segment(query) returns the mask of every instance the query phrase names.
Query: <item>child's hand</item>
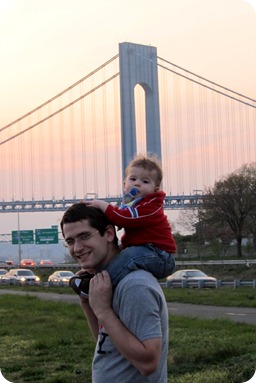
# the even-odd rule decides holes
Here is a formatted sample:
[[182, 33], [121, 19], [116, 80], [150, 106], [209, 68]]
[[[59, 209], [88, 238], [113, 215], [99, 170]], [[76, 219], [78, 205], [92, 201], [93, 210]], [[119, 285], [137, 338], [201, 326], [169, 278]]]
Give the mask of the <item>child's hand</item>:
[[86, 205], [94, 207], [100, 209], [104, 214], [109, 204], [107, 202], [100, 200], [93, 200], [91, 201], [84, 201], [84, 202]]

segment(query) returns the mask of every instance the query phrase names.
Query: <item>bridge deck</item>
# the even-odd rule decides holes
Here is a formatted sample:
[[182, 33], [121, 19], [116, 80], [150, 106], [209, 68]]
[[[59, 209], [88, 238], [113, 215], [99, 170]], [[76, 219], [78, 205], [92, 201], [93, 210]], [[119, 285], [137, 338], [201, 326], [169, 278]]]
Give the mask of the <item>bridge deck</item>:
[[[64, 211], [73, 204], [81, 201], [81, 199], [45, 200], [18, 201], [0, 201], [0, 213], [25, 212], [60, 211]], [[193, 208], [197, 207], [201, 204], [203, 196], [201, 195], [181, 195], [177, 196], [166, 196], [164, 203], [164, 209], [180, 209]], [[103, 199], [107, 201], [107, 202], [116, 204], [120, 204], [122, 199], [121, 197], [109, 197]]]

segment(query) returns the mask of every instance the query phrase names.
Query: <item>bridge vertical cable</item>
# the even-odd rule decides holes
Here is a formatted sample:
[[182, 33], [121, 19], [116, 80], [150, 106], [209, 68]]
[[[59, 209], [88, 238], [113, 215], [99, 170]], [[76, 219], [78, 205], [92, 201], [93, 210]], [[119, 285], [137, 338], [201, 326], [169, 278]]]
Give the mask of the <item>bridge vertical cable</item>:
[[170, 138], [170, 134], [168, 134], [171, 128], [169, 119], [171, 103], [169, 102], [170, 98], [170, 89], [167, 85], [167, 71], [160, 71], [160, 75], [159, 94], [160, 104], [162, 107], [162, 112], [160, 115], [161, 136], [162, 148], [162, 164], [164, 177], [163, 178], [163, 186], [168, 195], [172, 195], [172, 190], [171, 185], [174, 172], [174, 169], [172, 169], [170, 161], [167, 159], [173, 156], [172, 141]]
[[[85, 121], [85, 100], [82, 100], [81, 103], [80, 113], [81, 125], [80, 130], [81, 128], [81, 137], [82, 153], [84, 153], [84, 155], [82, 155], [81, 163], [82, 169], [82, 186], [83, 191], [86, 191], [87, 189], [87, 183], [86, 164], [86, 158], [85, 154], [87, 149], [86, 140]], [[84, 93], [84, 89], [83, 84], [82, 82], [80, 85], [80, 96]], [[83, 196], [84, 198], [84, 193]]]
[[[108, 145], [108, 122], [107, 118], [106, 93], [106, 87], [102, 87], [102, 111], [103, 117], [102, 115], [103, 125], [103, 143], [104, 165], [105, 183], [106, 195], [109, 195], [110, 191], [109, 190], [109, 170], [107, 164], [109, 163], [108, 158], [108, 149], [107, 151]], [[102, 73], [102, 82], [106, 81], [106, 77], [105, 68], [103, 68]]]
[[196, 140], [195, 111], [195, 96], [193, 88], [193, 84], [190, 80], [186, 84], [186, 93], [187, 115], [187, 119], [186, 123], [187, 129], [186, 128], [187, 134], [187, 150], [186, 161], [188, 168], [188, 176], [190, 188], [190, 192], [192, 192], [191, 188], [193, 184], [194, 190], [198, 190], [199, 186], [197, 180], [197, 165], [195, 145]]
[[[168, 116], [165, 111], [159, 113], [164, 114], [170, 126], [169, 136], [174, 148], [175, 158], [170, 155], [170, 166], [176, 171], [176, 181], [172, 180], [172, 195], [181, 194], [185, 191], [193, 194], [193, 190], [202, 189], [206, 186], [212, 185], [215, 181], [246, 163], [255, 161], [255, 126], [256, 100], [218, 84], [172, 63], [158, 56], [158, 63], [159, 71], [166, 71], [165, 82], [165, 87], [173, 89], [175, 101], [169, 96], [169, 103], [173, 104], [173, 109]], [[179, 181], [179, 175], [183, 173], [184, 188]], [[182, 147], [181, 159], [178, 156], [180, 147]], [[183, 117], [185, 109], [187, 113], [186, 122]], [[177, 77], [179, 78], [179, 92], [177, 88]], [[186, 125], [187, 134], [184, 138], [184, 129]], [[187, 141], [188, 145], [187, 151], [184, 146]], [[168, 142], [165, 136], [162, 140]], [[179, 142], [182, 136], [182, 144]]]
[[182, 156], [183, 150], [182, 146], [183, 138], [183, 122], [181, 112], [181, 89], [180, 78], [175, 75], [173, 80], [174, 86], [174, 96], [173, 94], [174, 102], [174, 117], [175, 115], [174, 122], [175, 120], [174, 129], [174, 135], [176, 146], [175, 144], [176, 164], [176, 168], [178, 171], [176, 172], [177, 178], [177, 188], [182, 195], [184, 193], [183, 174], [184, 165], [183, 162], [183, 154]]
[[[118, 55], [116, 55], [98, 68], [52, 98], [0, 129], [1, 164], [6, 164], [5, 174], [1, 174], [1, 197], [5, 200], [14, 199], [18, 200], [51, 199], [55, 200], [79, 197], [104, 196], [106, 192], [110, 195], [120, 195], [122, 184], [120, 180], [121, 169], [120, 124], [120, 114], [116, 110], [119, 106], [120, 97], [117, 91], [119, 71], [117, 73]], [[113, 182], [109, 183], [110, 169]]]

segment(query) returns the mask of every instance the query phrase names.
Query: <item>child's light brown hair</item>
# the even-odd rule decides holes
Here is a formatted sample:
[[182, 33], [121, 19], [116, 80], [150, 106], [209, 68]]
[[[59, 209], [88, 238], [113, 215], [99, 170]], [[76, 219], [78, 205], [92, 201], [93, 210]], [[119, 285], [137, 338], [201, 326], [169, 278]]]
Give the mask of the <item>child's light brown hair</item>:
[[161, 164], [157, 156], [158, 155], [144, 155], [140, 154], [135, 156], [133, 160], [130, 162], [126, 168], [125, 173], [126, 178], [132, 167], [141, 167], [151, 172], [154, 171], [156, 172], [156, 186], [160, 187], [162, 181], [163, 175]]

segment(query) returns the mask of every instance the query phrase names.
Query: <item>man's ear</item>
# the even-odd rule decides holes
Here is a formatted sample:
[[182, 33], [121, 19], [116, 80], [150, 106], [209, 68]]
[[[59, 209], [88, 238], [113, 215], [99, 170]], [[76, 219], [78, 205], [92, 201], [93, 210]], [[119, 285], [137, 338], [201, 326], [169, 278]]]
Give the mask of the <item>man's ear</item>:
[[108, 225], [105, 231], [105, 235], [108, 242], [112, 242], [115, 237], [115, 229], [112, 225]]
[[160, 190], [160, 186], [156, 186], [158, 187], [155, 187], [155, 192], [159, 191]]

